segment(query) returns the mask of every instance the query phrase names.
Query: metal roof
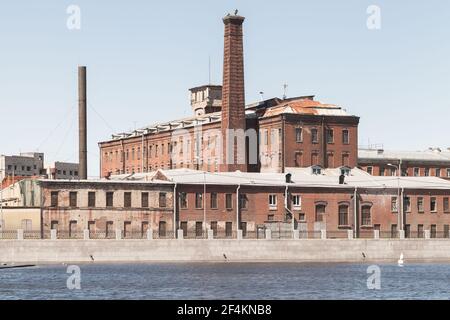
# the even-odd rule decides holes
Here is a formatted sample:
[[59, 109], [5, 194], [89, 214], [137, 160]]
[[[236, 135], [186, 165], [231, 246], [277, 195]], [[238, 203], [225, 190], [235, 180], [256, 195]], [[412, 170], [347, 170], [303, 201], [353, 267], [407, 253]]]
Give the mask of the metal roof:
[[438, 148], [431, 148], [424, 151], [395, 151], [379, 149], [358, 149], [358, 156], [359, 160], [400, 160], [415, 161], [446, 162], [450, 162], [450, 150], [442, 150]]

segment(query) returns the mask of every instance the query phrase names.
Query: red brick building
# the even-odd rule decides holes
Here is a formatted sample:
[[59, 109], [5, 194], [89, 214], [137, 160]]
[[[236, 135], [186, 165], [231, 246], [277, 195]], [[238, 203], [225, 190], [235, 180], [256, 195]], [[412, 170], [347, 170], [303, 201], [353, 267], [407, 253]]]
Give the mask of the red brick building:
[[397, 176], [400, 170], [402, 176], [419, 177], [425, 177], [429, 176], [450, 179], [450, 151], [437, 148], [433, 148], [423, 151], [390, 151], [379, 148], [377, 149], [360, 149], [358, 163], [360, 168], [375, 176]]
[[242, 25], [244, 21], [244, 17], [228, 15], [223, 20], [225, 25], [223, 87], [209, 85], [191, 89], [191, 103], [194, 113], [193, 117], [160, 123], [131, 132], [113, 135], [111, 140], [99, 143], [101, 154], [101, 175], [149, 172], [159, 169], [189, 168], [214, 172], [246, 171], [253, 172], [284, 172], [286, 167], [302, 167], [319, 166], [323, 168], [355, 167], [357, 163], [358, 117], [349, 114], [341, 107], [316, 101], [313, 96], [290, 98], [275, 98], [245, 106], [243, 39]]

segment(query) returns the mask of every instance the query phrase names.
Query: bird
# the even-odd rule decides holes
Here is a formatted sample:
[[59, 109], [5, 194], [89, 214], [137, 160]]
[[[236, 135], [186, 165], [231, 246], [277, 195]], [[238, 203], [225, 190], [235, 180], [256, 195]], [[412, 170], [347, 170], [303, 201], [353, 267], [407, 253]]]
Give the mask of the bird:
[[91, 260], [94, 261], [94, 259], [93, 255], [90, 255]]
[[234, 13], [235, 13], [236, 16], [238, 13], [238, 9], [236, 9]]
[[366, 256], [364, 252], [362, 252], [362, 255], [365, 260]]
[[223, 256], [225, 259], [226, 261], [227, 259], [227, 258], [226, 254], [223, 254]]

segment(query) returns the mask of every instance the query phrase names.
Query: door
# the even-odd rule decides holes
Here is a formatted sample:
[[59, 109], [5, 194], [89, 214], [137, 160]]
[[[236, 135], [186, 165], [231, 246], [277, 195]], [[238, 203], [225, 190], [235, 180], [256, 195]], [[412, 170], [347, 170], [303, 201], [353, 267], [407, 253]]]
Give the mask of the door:
[[241, 222], [241, 226], [242, 234], [244, 238], [247, 237], [247, 222]]
[[411, 230], [410, 225], [405, 225], [405, 238], [410, 238], [411, 236]]
[[107, 221], [106, 224], [105, 233], [105, 237], [108, 239], [110, 239], [114, 237], [114, 232], [113, 228], [114, 224], [113, 221]]
[[77, 236], [77, 221], [70, 221], [69, 224], [69, 238], [73, 238]]
[[149, 229], [149, 222], [145, 221], [143, 221], [141, 225], [141, 238], [146, 238], [148, 229]]
[[226, 222], [226, 227], [225, 229], [226, 237], [232, 237], [232, 222]]
[[203, 223], [201, 222], [196, 222], [196, 236], [197, 238], [201, 238], [203, 234], [203, 230], [202, 229]]
[[124, 224], [124, 238], [130, 238], [131, 236], [131, 222], [129, 221], [125, 221]]
[[183, 237], [186, 238], [188, 233], [188, 223], [186, 222], [181, 222], [180, 227], [182, 231], [183, 229]]
[[88, 221], [88, 225], [89, 235], [90, 239], [94, 239], [96, 237], [95, 222], [93, 221]]

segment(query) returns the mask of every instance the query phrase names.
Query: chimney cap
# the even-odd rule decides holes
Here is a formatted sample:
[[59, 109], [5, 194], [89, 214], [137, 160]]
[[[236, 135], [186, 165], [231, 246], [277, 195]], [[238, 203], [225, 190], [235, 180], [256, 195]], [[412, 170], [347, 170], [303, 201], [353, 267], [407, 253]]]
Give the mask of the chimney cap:
[[231, 22], [239, 24], [242, 24], [244, 22], [245, 18], [245, 17], [238, 15], [233, 15], [229, 14], [223, 18], [224, 23], [226, 24]]

